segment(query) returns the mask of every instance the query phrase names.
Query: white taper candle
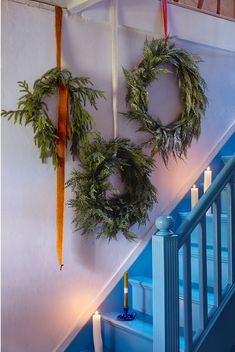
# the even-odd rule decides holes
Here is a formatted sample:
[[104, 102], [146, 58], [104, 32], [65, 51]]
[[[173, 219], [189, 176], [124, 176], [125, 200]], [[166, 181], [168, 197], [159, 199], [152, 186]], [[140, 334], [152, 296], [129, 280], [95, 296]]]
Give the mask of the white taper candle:
[[212, 180], [212, 170], [211, 172], [210, 167], [208, 167], [207, 170], [204, 171], [204, 194], [208, 188], [211, 184]]
[[193, 188], [191, 188], [191, 208], [192, 210], [198, 201], [198, 189], [195, 185], [194, 183]]
[[100, 315], [97, 310], [93, 316], [93, 335], [94, 351], [97, 352], [103, 352], [103, 345], [101, 333], [101, 315]]

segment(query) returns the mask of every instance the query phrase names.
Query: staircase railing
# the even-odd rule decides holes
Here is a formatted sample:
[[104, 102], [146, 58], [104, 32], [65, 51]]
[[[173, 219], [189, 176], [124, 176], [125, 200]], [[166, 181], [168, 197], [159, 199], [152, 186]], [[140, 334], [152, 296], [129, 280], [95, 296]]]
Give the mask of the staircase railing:
[[[181, 0], [169, 0], [170, 3], [174, 3], [188, 7], [195, 8], [202, 10], [206, 9], [205, 8], [205, 5], [208, 5], [209, 1], [203, 0], [198, 0], [194, 2], [189, 0], [186, 2], [181, 2]], [[219, 16], [224, 17], [221, 13], [221, 7], [222, 3], [221, 0], [216, 0], [216, 5], [214, 9], [214, 11], [210, 11], [212, 15], [213, 14]], [[225, 17], [231, 18], [235, 18], [235, 1], [233, 0], [231, 0], [230, 11], [231, 11], [229, 15], [228, 15]]]
[[[173, 224], [173, 218], [165, 216], [159, 217], [156, 221], [156, 226], [158, 231], [153, 237], [152, 243], [153, 249], [152, 253], [153, 257], [153, 352], [175, 352], [180, 350], [179, 317], [179, 251], [182, 247], [183, 263], [183, 310], [184, 332], [184, 351], [189, 352], [193, 351], [203, 331], [205, 330], [216, 311], [223, 302], [230, 288], [235, 285], [235, 210], [234, 187], [235, 161], [235, 153], [217, 176], [211, 185], [175, 233], [171, 231]], [[199, 329], [193, 337], [192, 320], [192, 290], [191, 267], [191, 235], [196, 227], [198, 231], [199, 280], [198, 284], [199, 294]], [[226, 292], [222, 292], [221, 246], [221, 193], [227, 185], [228, 202], [227, 206], [228, 228], [228, 284]], [[207, 281], [207, 270], [206, 215], [209, 208], [212, 208], [213, 216], [213, 257], [214, 301], [214, 306], [213, 313], [208, 317], [208, 307], [207, 296], [208, 292]]]

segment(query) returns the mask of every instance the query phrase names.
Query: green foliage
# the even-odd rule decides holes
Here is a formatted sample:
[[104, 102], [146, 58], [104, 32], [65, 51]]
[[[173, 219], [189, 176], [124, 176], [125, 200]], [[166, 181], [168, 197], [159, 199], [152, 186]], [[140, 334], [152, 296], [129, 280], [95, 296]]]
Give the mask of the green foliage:
[[63, 69], [54, 68], [48, 71], [35, 81], [32, 92], [29, 89], [27, 81], [18, 82], [20, 90], [23, 94], [18, 101], [18, 109], [8, 111], [2, 110], [2, 116], [9, 120], [13, 118], [14, 122], [26, 125], [31, 124], [34, 132], [34, 142], [40, 150], [40, 157], [43, 163], [47, 157], [52, 157], [52, 163], [56, 168], [58, 161], [56, 151], [56, 143], [58, 138], [57, 129], [53, 125], [48, 114], [48, 108], [46, 104], [43, 100], [48, 97], [56, 93], [60, 84], [63, 84], [68, 90], [70, 108], [69, 112], [70, 118], [70, 126], [71, 134], [69, 138], [71, 139], [71, 153], [73, 157], [78, 157], [81, 146], [87, 145], [89, 135], [95, 122], [93, 117], [85, 108], [88, 104], [97, 109], [96, 101], [99, 97], [104, 98], [104, 92], [93, 88], [93, 84], [88, 77], [73, 77], [68, 70]]
[[[174, 158], [186, 156], [188, 147], [190, 147], [193, 138], [198, 139], [201, 131], [201, 116], [205, 114], [205, 110], [207, 105], [207, 99], [205, 95], [206, 83], [200, 75], [198, 63], [201, 61], [198, 58], [170, 43], [170, 37], [161, 39], [146, 40], [144, 45], [143, 58], [140, 64], [131, 71], [124, 70], [124, 74], [126, 78], [128, 91], [127, 92], [126, 101], [129, 111], [123, 114], [131, 120], [136, 120], [140, 126], [139, 131], [147, 132], [151, 136], [143, 145], [152, 145], [152, 155], [159, 153], [163, 159], [164, 163], [167, 164], [170, 155], [172, 154]], [[180, 96], [182, 105], [182, 110], [176, 121], [164, 126], [158, 117], [152, 117], [148, 112], [148, 106], [149, 98], [146, 88], [163, 73], [167, 73], [170, 71], [161, 67], [164, 64], [170, 64], [175, 70], [179, 83]]]
[[[70, 200], [68, 204], [74, 209], [74, 218], [75, 230], [83, 229], [82, 235], [86, 235], [98, 233], [97, 238], [101, 237], [109, 239], [116, 239], [118, 231], [122, 232], [126, 239], [131, 240], [135, 239], [136, 235], [128, 229], [136, 223], [140, 224], [145, 223], [148, 218], [147, 210], [151, 209], [156, 199], [156, 191], [154, 187], [150, 182], [149, 177], [154, 165], [152, 158], [144, 155], [140, 147], [130, 143], [130, 141], [125, 139], [115, 139], [108, 142], [98, 137], [93, 143], [81, 150], [80, 155], [81, 170], [74, 170], [71, 179], [67, 182], [67, 186], [70, 186], [75, 195], [74, 199]], [[114, 188], [109, 179], [112, 174], [120, 175], [122, 181], [125, 182], [126, 190], [124, 194], [120, 194], [119, 190]]]

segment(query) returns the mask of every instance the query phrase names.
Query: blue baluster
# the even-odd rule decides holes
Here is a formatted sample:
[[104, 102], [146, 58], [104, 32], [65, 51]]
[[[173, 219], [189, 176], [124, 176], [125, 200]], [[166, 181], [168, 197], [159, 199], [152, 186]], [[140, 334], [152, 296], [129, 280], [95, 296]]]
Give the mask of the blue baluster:
[[222, 299], [222, 274], [221, 253], [221, 202], [220, 195], [213, 204], [213, 236], [214, 258], [214, 264], [213, 262], [214, 270], [214, 303], [216, 307], [219, 307], [220, 303]]
[[152, 261], [153, 267], [153, 352], [175, 352], [179, 351], [179, 279], [178, 256], [178, 237], [171, 230], [173, 223], [172, 217], [166, 216], [162, 216], [157, 219], [155, 223], [158, 230], [152, 239], [152, 253], [153, 257]]
[[229, 276], [229, 284], [232, 285], [235, 281], [235, 193], [234, 189], [235, 185], [234, 178], [234, 173], [228, 183], [228, 221], [229, 235], [228, 248]]
[[202, 332], [205, 328], [207, 323], [208, 315], [207, 289], [207, 265], [206, 242], [206, 215], [204, 215], [201, 219], [198, 228], [198, 232], [199, 236], [198, 237], [199, 267], [199, 324]]

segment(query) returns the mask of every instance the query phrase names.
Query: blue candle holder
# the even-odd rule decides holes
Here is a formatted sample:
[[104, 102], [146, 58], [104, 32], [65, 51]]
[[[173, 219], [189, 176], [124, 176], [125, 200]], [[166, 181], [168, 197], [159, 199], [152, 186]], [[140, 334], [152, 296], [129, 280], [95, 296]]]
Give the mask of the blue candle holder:
[[134, 313], [128, 313], [129, 311], [129, 307], [124, 307], [123, 310], [124, 311], [123, 314], [121, 314], [117, 316], [117, 320], [124, 321], [131, 321], [135, 319], [136, 314]]

